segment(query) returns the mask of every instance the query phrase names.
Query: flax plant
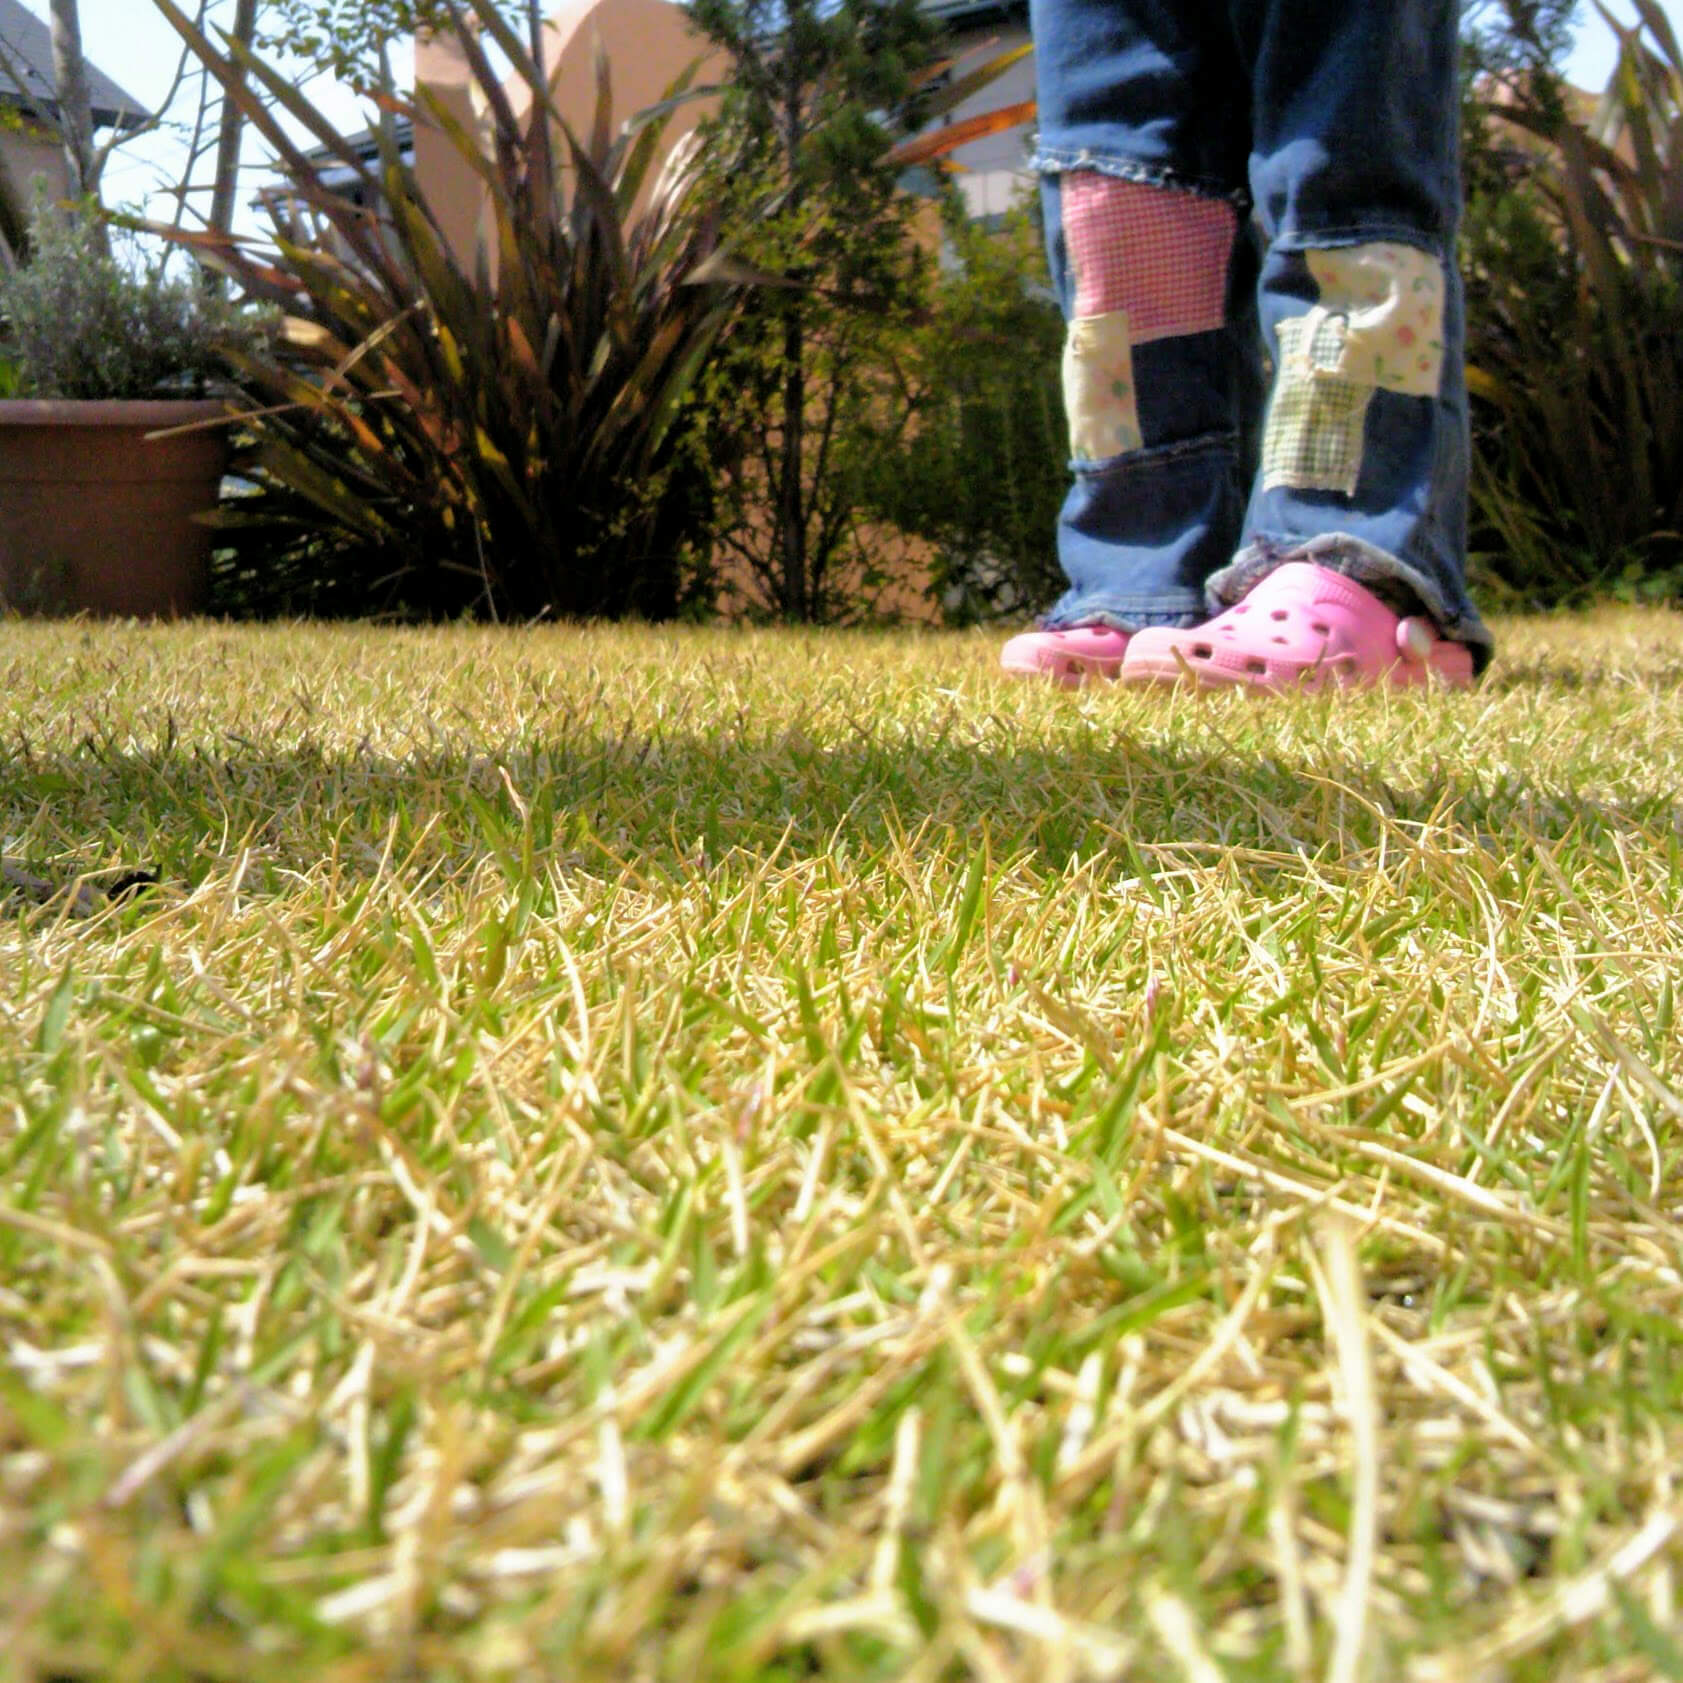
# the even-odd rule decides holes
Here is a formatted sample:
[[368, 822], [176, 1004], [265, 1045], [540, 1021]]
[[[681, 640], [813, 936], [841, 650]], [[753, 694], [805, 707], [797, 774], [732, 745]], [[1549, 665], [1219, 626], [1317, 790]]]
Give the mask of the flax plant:
[[[650, 182], [670, 104], [615, 128], [608, 63], [599, 59], [596, 111], [582, 135], [555, 109], [545, 73], [490, 0], [466, 0], [449, 8], [485, 121], [470, 131], [426, 88], [412, 102], [385, 86], [372, 164], [259, 54], [235, 41], [222, 52], [169, 0], [159, 7], [276, 154], [286, 187], [270, 198], [277, 220], [273, 258], [230, 236], [176, 231], [172, 236], [285, 314], [285, 356], [239, 359], [250, 398], [251, 472], [259, 491], [229, 522], [256, 531], [243, 547], [292, 586], [291, 606], [385, 609], [436, 618], [468, 611], [499, 618], [673, 615], [685, 596], [683, 557], [706, 496], [705, 478], [687, 444], [685, 397], [732, 309], [733, 286], [709, 281], [706, 263], [720, 251], [716, 218], [699, 200], [696, 150], [680, 145]], [[453, 251], [396, 137], [396, 118], [438, 126], [483, 184], [487, 233], [472, 253]], [[494, 43], [531, 99], [529, 115], [519, 118], [490, 53]], [[312, 156], [288, 135], [282, 114], [302, 125], [323, 155]], [[325, 179], [348, 170], [356, 190]]]
[[1524, 600], [1561, 600], [1615, 588], [1654, 598], [1683, 596], [1683, 54], [1668, 16], [1653, 0], [1634, 0], [1640, 21], [1628, 28], [1597, 6], [1620, 40], [1619, 66], [1594, 114], [1577, 113], [1556, 80], [1537, 68], [1508, 81], [1487, 115], [1497, 131], [1522, 131], [1529, 143], [1509, 150], [1509, 177], [1476, 183], [1469, 249], [1472, 312], [1469, 387], [1483, 411], [1474, 487], [1486, 579]]

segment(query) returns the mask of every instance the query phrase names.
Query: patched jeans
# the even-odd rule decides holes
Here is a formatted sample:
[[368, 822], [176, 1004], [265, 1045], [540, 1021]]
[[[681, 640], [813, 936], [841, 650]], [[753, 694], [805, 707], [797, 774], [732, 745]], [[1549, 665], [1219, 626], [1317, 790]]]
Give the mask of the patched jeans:
[[1467, 430], [1462, 293], [1453, 258], [1460, 200], [1455, 0], [1031, 0], [1039, 79], [1039, 151], [1051, 268], [1069, 326], [1063, 374], [1075, 479], [1060, 519], [1059, 555], [1071, 587], [1046, 618], [1046, 626], [1191, 624], [1235, 600], [1282, 560], [1312, 559], [1362, 581], [1406, 611], [1424, 610], [1483, 662], [1491, 640], [1465, 594]]

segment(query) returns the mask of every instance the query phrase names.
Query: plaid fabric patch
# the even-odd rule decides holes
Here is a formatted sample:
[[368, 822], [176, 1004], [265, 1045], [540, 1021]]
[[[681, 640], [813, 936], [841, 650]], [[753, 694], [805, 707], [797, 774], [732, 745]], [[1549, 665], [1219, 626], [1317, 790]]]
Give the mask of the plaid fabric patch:
[[1224, 324], [1228, 273], [1239, 221], [1233, 204], [1223, 201], [1080, 170], [1061, 178], [1062, 219], [1075, 293], [1074, 316], [1084, 317], [1127, 312], [1133, 345], [1219, 329]]
[[1346, 328], [1344, 319], [1318, 313], [1280, 323], [1280, 367], [1264, 435], [1262, 469], [1263, 487], [1335, 491], [1353, 497], [1359, 480], [1364, 452], [1366, 418], [1375, 393], [1374, 385], [1355, 382], [1334, 373], [1342, 357]]
[[1279, 332], [1282, 363], [1296, 366], [1305, 371], [1314, 370], [1345, 373], [1344, 360], [1349, 337], [1349, 322], [1345, 316], [1328, 314], [1317, 309], [1307, 317], [1288, 320], [1281, 324]]

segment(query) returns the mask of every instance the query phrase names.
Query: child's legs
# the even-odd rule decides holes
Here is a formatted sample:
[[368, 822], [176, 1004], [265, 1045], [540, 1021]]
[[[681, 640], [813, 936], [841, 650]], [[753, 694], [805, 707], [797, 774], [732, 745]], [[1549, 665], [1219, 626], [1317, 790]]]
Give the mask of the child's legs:
[[1250, 180], [1267, 246], [1260, 288], [1261, 320], [1277, 372], [1239, 559], [1209, 581], [1214, 604], [1233, 602], [1281, 558], [1315, 559], [1392, 594], [1413, 592], [1449, 635], [1486, 653], [1490, 639], [1465, 595], [1467, 449], [1462, 296], [1454, 258], [1459, 206], [1457, 9], [1452, 0], [1231, 0], [1235, 34], [1250, 75], [1253, 135]]
[[1253, 285], [1257, 262], [1244, 216], [1250, 115], [1226, 0], [1034, 0], [1041, 125], [1039, 154], [1052, 271], [1070, 326], [1064, 378], [1076, 478], [1060, 520], [1058, 552], [1071, 586], [1046, 625], [1190, 623], [1204, 614], [1206, 579], [1233, 556], [1248, 491], [1260, 397]]

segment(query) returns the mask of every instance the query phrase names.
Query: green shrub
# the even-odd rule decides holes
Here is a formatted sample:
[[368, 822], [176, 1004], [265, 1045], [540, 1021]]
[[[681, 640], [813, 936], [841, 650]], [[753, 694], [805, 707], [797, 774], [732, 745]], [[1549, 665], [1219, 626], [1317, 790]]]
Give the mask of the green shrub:
[[29, 259], [0, 281], [0, 311], [8, 334], [3, 354], [10, 365], [9, 395], [69, 399], [135, 399], [200, 395], [227, 370], [223, 354], [233, 340], [251, 340], [251, 326], [189, 279], [168, 277], [160, 263], [144, 264], [132, 250], [112, 249], [111, 234], [94, 209], [61, 206], [38, 194], [30, 220]]
[[1063, 319], [1048, 289], [1038, 218], [1025, 206], [991, 232], [956, 215], [949, 223], [950, 257], [936, 285], [928, 317], [913, 335], [902, 381], [912, 409], [907, 444], [892, 452], [869, 450], [869, 440], [853, 441], [870, 463], [866, 496], [874, 515], [929, 546], [933, 554], [932, 587], [950, 620], [963, 623], [1024, 614], [1049, 604], [1065, 587], [1056, 556], [1056, 519], [1068, 487], [1067, 438], [1061, 387]]
[[[911, 413], [902, 362], [926, 300], [932, 264], [910, 236], [917, 206], [888, 179], [847, 192], [829, 181], [790, 206], [772, 172], [747, 170], [719, 194], [728, 214], [751, 215], [757, 203], [780, 207], [743, 243], [746, 256], [778, 284], [755, 291], [705, 379], [704, 407], [717, 503], [714, 537], [725, 613], [812, 624], [853, 624], [882, 616], [884, 594], [903, 584], [903, 539], [868, 517], [872, 467], [884, 460], [903, 462]], [[728, 140], [742, 136], [735, 126], [718, 131]]]
[[[204, 257], [286, 313], [282, 353], [241, 360], [251, 397], [249, 471], [255, 489], [240, 511], [223, 577], [224, 604], [255, 610], [529, 618], [676, 614], [685, 601], [692, 537], [706, 525], [710, 485], [694, 444], [686, 397], [734, 306], [735, 288], [707, 282], [706, 262], [720, 251], [713, 216], [697, 198], [694, 149], [674, 157], [637, 211], [665, 119], [657, 114], [614, 133], [606, 63], [591, 135], [581, 140], [552, 107], [545, 78], [489, 0], [466, 0], [459, 36], [485, 113], [486, 136], [469, 133], [423, 89], [417, 109], [387, 85], [372, 167], [258, 53], [222, 54], [170, 0], [157, 3], [275, 151], [297, 216], [278, 229], [278, 256], [269, 263], [232, 241], [186, 234]], [[393, 113], [438, 124], [488, 187], [491, 248], [459, 259], [396, 143]], [[530, 118], [517, 120], [479, 37], [482, 30], [533, 94]], [[332, 160], [311, 159], [283, 128], [278, 111], [303, 124]], [[330, 188], [324, 174], [355, 173], [355, 196]]]

